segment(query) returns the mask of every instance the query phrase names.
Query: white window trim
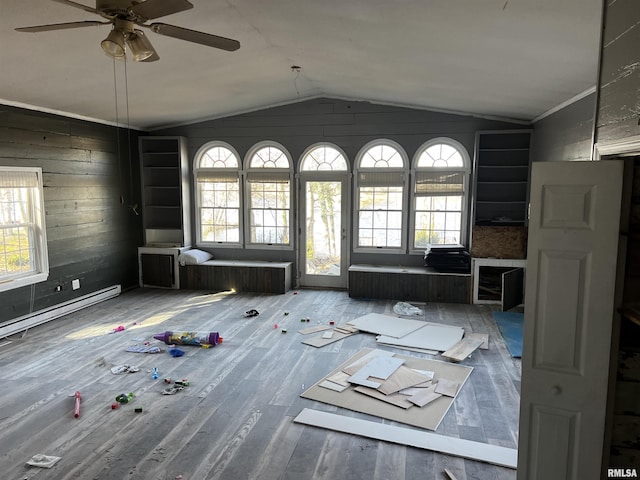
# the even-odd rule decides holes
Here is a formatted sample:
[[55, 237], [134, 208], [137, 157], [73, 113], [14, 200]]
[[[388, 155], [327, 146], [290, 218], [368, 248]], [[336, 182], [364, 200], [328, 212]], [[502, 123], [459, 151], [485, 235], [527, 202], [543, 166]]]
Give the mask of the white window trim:
[[[193, 169], [195, 198], [194, 199], [195, 210], [194, 212], [196, 233], [195, 240], [196, 246], [210, 248], [242, 248], [244, 244], [244, 177], [242, 171], [242, 160], [236, 149], [231, 145], [223, 141], [209, 141], [199, 148], [194, 157]], [[239, 209], [239, 216], [240, 220], [239, 231], [239, 242], [207, 242], [201, 240], [202, 236], [200, 212], [200, 193], [198, 179], [199, 172], [213, 172], [230, 171], [233, 169], [213, 168], [200, 168], [199, 166], [202, 156], [210, 149], [219, 146], [229, 149], [236, 157], [238, 162], [238, 168], [232, 170], [238, 175], [239, 187], [239, 200], [240, 204]]]
[[35, 215], [35, 229], [36, 239], [35, 237], [36, 263], [37, 271], [6, 278], [0, 278], [0, 292], [7, 291], [41, 282], [46, 281], [49, 275], [49, 265], [47, 244], [43, 186], [42, 169], [39, 167], [8, 167], [2, 166], [0, 169], [0, 174], [4, 171], [35, 172], [37, 177], [38, 184], [36, 192], [34, 206], [36, 210]]
[[[408, 173], [409, 169], [409, 159], [407, 154], [403, 147], [395, 141], [387, 139], [376, 139], [365, 144], [358, 152], [355, 159], [353, 172], [354, 184], [354, 202], [352, 210], [353, 224], [352, 234], [353, 236], [353, 252], [362, 253], [397, 254], [406, 254], [407, 250], [407, 227], [408, 223], [407, 212], [409, 177]], [[359, 233], [359, 198], [360, 194], [358, 182], [359, 173], [368, 171], [377, 172], [383, 171], [386, 172], [403, 172], [403, 187], [401, 231], [401, 245], [398, 247], [361, 247], [358, 245]], [[360, 163], [365, 153], [370, 149], [379, 145], [387, 145], [396, 149], [401, 156], [403, 161], [403, 168], [360, 168]]]
[[[243, 163], [243, 179], [246, 186], [244, 190], [244, 229], [246, 233], [244, 247], [246, 249], [275, 250], [293, 250], [296, 240], [294, 237], [295, 213], [295, 195], [292, 157], [288, 150], [281, 144], [274, 141], [266, 140], [254, 144], [246, 153]], [[286, 169], [268, 169], [260, 168], [253, 169], [250, 167], [251, 159], [256, 152], [265, 147], [272, 147], [277, 148], [283, 152], [288, 160], [289, 196], [290, 200], [289, 207], [289, 245], [279, 244], [255, 243], [251, 242], [250, 225], [251, 220], [250, 216], [250, 189], [248, 183], [248, 178], [250, 173], [258, 173], [267, 171], [276, 172], [283, 171]]]
[[[465, 176], [464, 181], [464, 197], [462, 203], [461, 221], [460, 244], [466, 245], [469, 225], [469, 216], [470, 194], [469, 188], [471, 169], [471, 159], [467, 150], [461, 143], [449, 137], [437, 137], [424, 142], [416, 151], [411, 163], [411, 182], [410, 186], [411, 192], [410, 212], [409, 243], [410, 254], [424, 254], [425, 249], [421, 247], [415, 248], [415, 217], [416, 209], [414, 196], [417, 166], [418, 159], [425, 150], [430, 147], [437, 144], [446, 144], [456, 149], [462, 156], [464, 165], [462, 168], [454, 167], [430, 167], [435, 171], [464, 171]], [[421, 171], [427, 168], [420, 168]]]

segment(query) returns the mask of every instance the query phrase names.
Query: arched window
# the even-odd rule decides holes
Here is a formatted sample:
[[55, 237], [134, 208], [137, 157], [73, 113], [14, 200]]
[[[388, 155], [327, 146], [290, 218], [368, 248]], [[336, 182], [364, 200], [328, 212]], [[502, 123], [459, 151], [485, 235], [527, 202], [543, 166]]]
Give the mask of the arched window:
[[355, 231], [355, 249], [394, 252], [402, 252], [406, 249], [404, 232], [406, 221], [403, 206], [406, 205], [407, 158], [403, 149], [396, 143], [389, 140], [377, 140], [365, 145], [358, 155], [356, 161], [356, 195], [354, 227]]
[[237, 246], [242, 243], [241, 220], [242, 205], [241, 201], [240, 162], [238, 153], [229, 145], [223, 142], [216, 141], [207, 143], [196, 153], [194, 170], [196, 186], [196, 216], [197, 244], [207, 246]]
[[247, 246], [261, 246], [292, 247], [291, 197], [292, 171], [292, 163], [289, 155], [283, 146], [273, 142], [261, 142], [250, 149], [246, 157], [247, 185], [246, 199], [248, 207], [247, 229], [249, 236]]
[[470, 170], [470, 160], [466, 149], [458, 142], [449, 138], [435, 138], [425, 143], [418, 149], [413, 164], [413, 188], [412, 223], [413, 239], [412, 250], [424, 250], [429, 244], [462, 244], [466, 222], [468, 182]]
[[300, 170], [306, 172], [337, 171], [348, 171], [348, 165], [343, 153], [334, 146], [327, 144], [320, 144], [310, 147], [303, 155]]

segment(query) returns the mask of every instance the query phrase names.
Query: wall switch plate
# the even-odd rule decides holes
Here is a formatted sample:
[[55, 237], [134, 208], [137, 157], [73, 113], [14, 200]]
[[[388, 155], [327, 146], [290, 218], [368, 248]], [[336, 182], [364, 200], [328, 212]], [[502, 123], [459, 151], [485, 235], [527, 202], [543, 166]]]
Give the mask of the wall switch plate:
[[79, 289], [80, 287], [80, 283], [79, 279], [76, 279], [72, 280], [72, 289], [75, 290]]

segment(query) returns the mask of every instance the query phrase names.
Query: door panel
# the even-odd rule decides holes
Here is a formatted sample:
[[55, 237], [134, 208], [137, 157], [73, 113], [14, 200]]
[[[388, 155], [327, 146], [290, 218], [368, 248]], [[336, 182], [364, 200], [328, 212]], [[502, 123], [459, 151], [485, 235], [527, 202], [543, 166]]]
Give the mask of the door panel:
[[518, 480], [595, 480], [600, 478], [602, 458], [609, 370], [622, 185], [622, 162], [616, 161], [596, 162], [546, 162], [533, 164], [531, 180], [531, 207], [526, 278], [518, 473]]
[[301, 179], [302, 198], [301, 207], [301, 219], [302, 217], [300, 262], [301, 268], [301, 286], [314, 287], [323, 287], [346, 288], [347, 284], [347, 228], [346, 219], [348, 202], [343, 201], [347, 196], [347, 181], [343, 179], [331, 179], [321, 180]]
[[505, 272], [501, 275], [502, 293], [501, 307], [502, 311], [507, 311], [523, 303], [523, 289], [524, 269], [518, 268]]

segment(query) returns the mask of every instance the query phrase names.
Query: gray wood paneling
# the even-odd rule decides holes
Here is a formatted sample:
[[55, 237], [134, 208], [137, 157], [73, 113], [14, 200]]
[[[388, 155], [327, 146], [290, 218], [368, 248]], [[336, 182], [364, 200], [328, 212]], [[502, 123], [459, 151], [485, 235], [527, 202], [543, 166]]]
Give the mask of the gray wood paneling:
[[637, 51], [640, 40], [640, 10], [635, 0], [618, 0], [605, 2], [603, 44], [601, 50], [602, 56], [599, 105], [596, 121], [596, 142], [609, 142], [640, 134], [638, 120], [640, 109], [637, 93], [640, 86], [640, 65], [638, 61]]
[[531, 156], [531, 161], [566, 161], [587, 160], [591, 158], [593, 128], [595, 109], [595, 93], [594, 93], [554, 113], [535, 123], [532, 137]]
[[[43, 169], [44, 195], [50, 268], [49, 280], [32, 286], [0, 293], [0, 323], [115, 284], [120, 284], [125, 289], [137, 285], [137, 247], [142, 244], [140, 219], [128, 206], [139, 202], [139, 172], [137, 154], [137, 133], [103, 125], [10, 107], [0, 107], [0, 165], [37, 166]], [[71, 290], [71, 280], [80, 279], [81, 289]], [[129, 165], [129, 140], [133, 144], [131, 161], [133, 165]], [[57, 285], [62, 285], [62, 292], [54, 292]], [[121, 154], [117, 154], [119, 142]]]

